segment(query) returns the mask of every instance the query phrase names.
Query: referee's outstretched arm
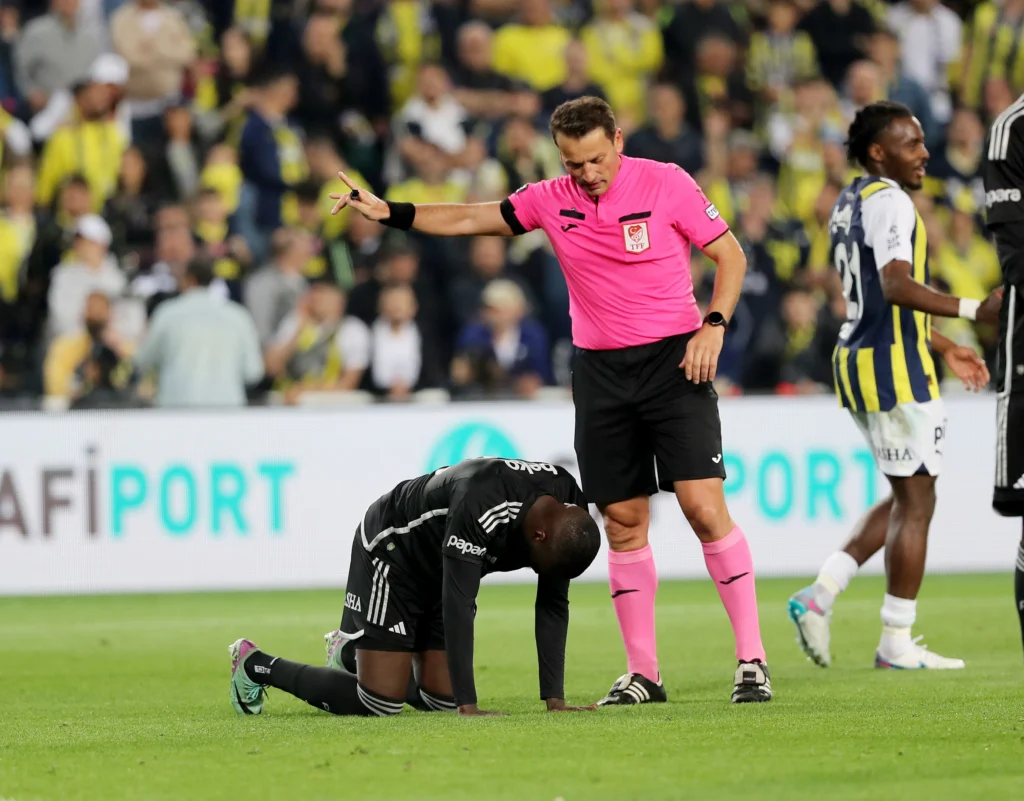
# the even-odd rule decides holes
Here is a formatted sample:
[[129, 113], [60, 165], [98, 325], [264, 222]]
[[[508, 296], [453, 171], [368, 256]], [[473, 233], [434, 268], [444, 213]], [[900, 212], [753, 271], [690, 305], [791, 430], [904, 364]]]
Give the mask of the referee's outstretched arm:
[[434, 204], [388, 203], [353, 183], [344, 172], [338, 172], [339, 177], [352, 191], [342, 194], [329, 194], [330, 198], [336, 201], [331, 213], [336, 214], [346, 206], [351, 206], [370, 220], [379, 221], [391, 227], [406, 230], [412, 228], [423, 233], [442, 236], [460, 236], [493, 235], [511, 237], [516, 233], [503, 214], [501, 202], [494, 202], [471, 204]]

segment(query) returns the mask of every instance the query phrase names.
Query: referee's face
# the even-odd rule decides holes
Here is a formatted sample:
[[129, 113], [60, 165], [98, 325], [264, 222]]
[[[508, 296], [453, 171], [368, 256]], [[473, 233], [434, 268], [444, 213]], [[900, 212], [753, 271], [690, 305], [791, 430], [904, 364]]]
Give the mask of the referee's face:
[[620, 167], [620, 155], [623, 149], [623, 140], [621, 130], [617, 129], [613, 138], [609, 139], [603, 128], [597, 128], [582, 137], [574, 138], [559, 134], [556, 139], [563, 163], [567, 171], [586, 194], [593, 198], [597, 198], [608, 190]]

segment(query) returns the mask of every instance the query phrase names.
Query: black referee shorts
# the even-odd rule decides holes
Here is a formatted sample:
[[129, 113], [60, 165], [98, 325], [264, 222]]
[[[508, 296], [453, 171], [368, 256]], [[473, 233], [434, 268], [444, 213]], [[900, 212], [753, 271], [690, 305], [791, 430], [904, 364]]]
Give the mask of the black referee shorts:
[[445, 650], [443, 622], [440, 593], [425, 590], [381, 542], [372, 552], [365, 549], [363, 535], [369, 541], [390, 525], [380, 514], [382, 504], [379, 500], [366, 512], [361, 529], [357, 528], [352, 548], [345, 603], [340, 630], [358, 649], [417, 653], [429, 650]]
[[679, 366], [693, 332], [634, 347], [602, 351], [576, 349], [572, 380], [575, 408], [575, 446], [585, 495], [599, 506], [654, 494], [660, 489], [671, 492], [676, 481], [725, 477], [718, 397], [711, 383], [692, 384]]

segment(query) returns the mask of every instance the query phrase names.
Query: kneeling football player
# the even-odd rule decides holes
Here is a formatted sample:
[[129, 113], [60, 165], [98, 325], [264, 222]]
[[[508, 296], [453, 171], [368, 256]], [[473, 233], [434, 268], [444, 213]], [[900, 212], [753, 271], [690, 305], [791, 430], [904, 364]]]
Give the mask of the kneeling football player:
[[244, 638], [230, 646], [232, 661], [231, 702], [237, 713], [261, 714], [267, 687], [279, 688], [330, 714], [393, 716], [407, 703], [424, 711], [458, 711], [464, 715], [492, 714], [478, 709], [473, 670], [475, 603], [482, 575], [530, 567], [538, 574], [535, 619], [541, 698], [551, 710], [582, 709], [565, 705], [563, 688], [569, 581], [587, 570], [600, 549], [600, 533], [578, 484], [568, 472], [552, 465], [514, 460], [472, 459], [399, 484], [368, 508], [355, 534], [340, 630], [327, 634], [327, 667], [309, 666], [270, 655]]

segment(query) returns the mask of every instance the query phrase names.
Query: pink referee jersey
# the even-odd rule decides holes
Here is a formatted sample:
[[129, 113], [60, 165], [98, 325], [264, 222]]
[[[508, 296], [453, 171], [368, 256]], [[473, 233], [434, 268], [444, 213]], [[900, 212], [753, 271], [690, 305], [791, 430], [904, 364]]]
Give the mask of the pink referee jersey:
[[518, 235], [541, 227], [549, 237], [562, 268], [568, 287], [574, 344], [583, 349], [606, 350], [641, 345], [696, 330], [703, 323], [694, 296], [690, 267], [690, 243], [703, 248], [730, 230], [713, 204], [709, 201], [689, 174], [675, 165], [622, 156], [622, 166], [606, 192], [597, 199], [590, 198], [569, 175], [523, 186], [503, 203], [503, 215]]

